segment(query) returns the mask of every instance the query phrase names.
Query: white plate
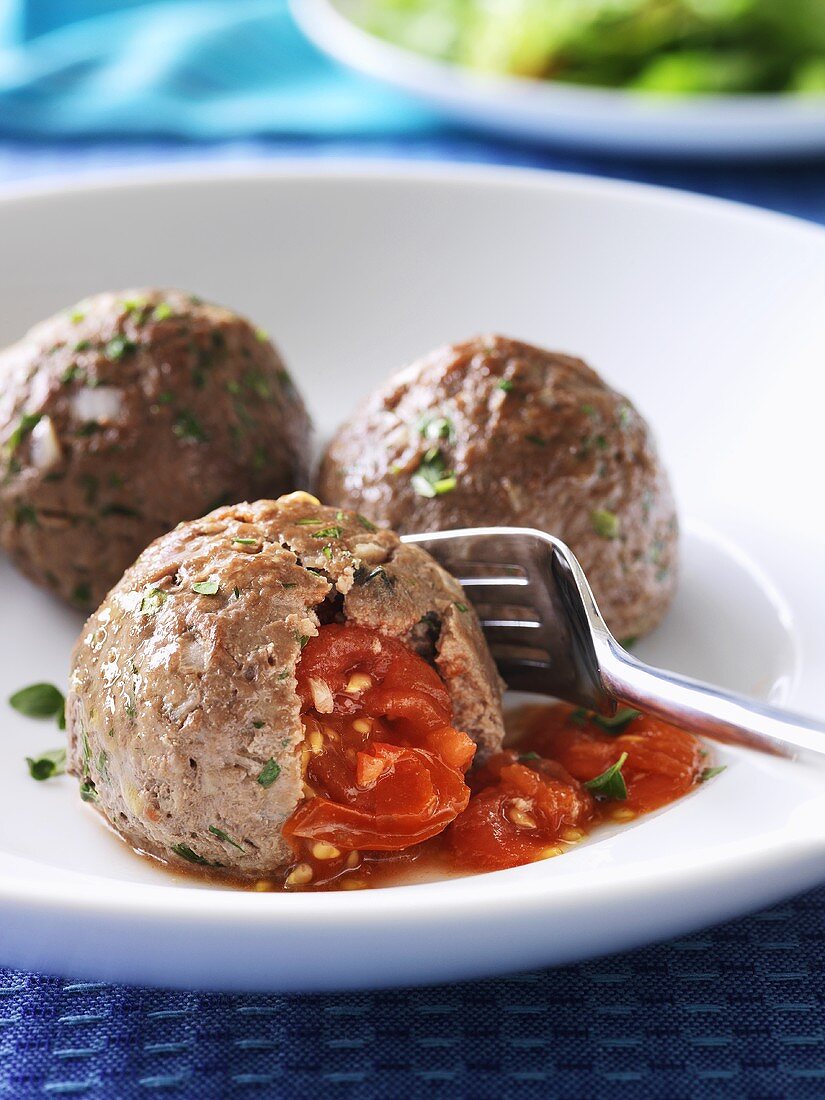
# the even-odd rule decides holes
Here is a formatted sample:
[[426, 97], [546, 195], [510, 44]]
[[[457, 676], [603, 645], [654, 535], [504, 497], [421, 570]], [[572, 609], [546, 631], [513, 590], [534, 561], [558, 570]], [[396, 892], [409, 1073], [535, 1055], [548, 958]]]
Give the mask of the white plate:
[[515, 138], [557, 142], [570, 146], [599, 149], [608, 152], [666, 156], [683, 155], [720, 157], [791, 156], [825, 151], [825, 97], [770, 94], [720, 95], [685, 98], [645, 95], [624, 90], [582, 86], [510, 76], [487, 75], [423, 56], [383, 40], [361, 29], [346, 17], [346, 0], [290, 0], [293, 15], [304, 32], [318, 47], [345, 65], [404, 91], [458, 121]]
[[[582, 354], [631, 395], [655, 425], [685, 515], [691, 517], [681, 594], [664, 628], [643, 643], [641, 654], [738, 688], [825, 713], [825, 593], [821, 581], [825, 534], [821, 479], [822, 354], [825, 347], [825, 233], [801, 223], [715, 201], [637, 186], [527, 172], [464, 168], [303, 167], [299, 165], [80, 186], [0, 197], [0, 341], [12, 340], [31, 322], [98, 289], [150, 283], [181, 285], [246, 312], [275, 335], [325, 432], [355, 400], [398, 365], [441, 342], [492, 329]], [[0, 817], [0, 962], [104, 979], [235, 989], [318, 989], [436, 981], [558, 963], [673, 935], [760, 906], [825, 878], [825, 781], [821, 773], [773, 759], [727, 753], [728, 772], [672, 808], [613, 834], [602, 833], [560, 859], [496, 874], [372, 892], [286, 896], [195, 888], [136, 858], [101, 826], [68, 779], [36, 785], [27, 775], [22, 757], [60, 742], [56, 729], [18, 717], [4, 703], [10, 691], [36, 679], [65, 682], [69, 651], [80, 621], [1, 564], [0, 698], [3, 811]]]

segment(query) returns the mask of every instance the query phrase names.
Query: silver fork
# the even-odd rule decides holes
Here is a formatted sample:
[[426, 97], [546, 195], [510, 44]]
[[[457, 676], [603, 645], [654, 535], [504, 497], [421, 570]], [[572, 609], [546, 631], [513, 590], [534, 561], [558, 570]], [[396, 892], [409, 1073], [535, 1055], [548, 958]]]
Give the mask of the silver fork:
[[794, 756], [804, 752], [825, 756], [825, 724], [643, 663], [622, 648], [606, 627], [579, 562], [563, 542], [541, 531], [528, 528], [489, 527], [407, 535], [403, 540], [422, 547], [459, 580], [480, 617], [494, 660], [510, 689], [546, 694], [612, 716], [621, 702], [691, 731], [725, 743], [747, 746], [777, 755]]

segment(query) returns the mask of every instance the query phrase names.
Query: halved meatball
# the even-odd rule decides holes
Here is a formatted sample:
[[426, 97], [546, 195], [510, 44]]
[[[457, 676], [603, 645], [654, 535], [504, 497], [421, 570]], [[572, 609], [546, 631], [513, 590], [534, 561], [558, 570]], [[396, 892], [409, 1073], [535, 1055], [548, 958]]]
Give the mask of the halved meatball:
[[321, 506], [304, 492], [279, 499], [221, 508], [201, 519], [184, 523], [149, 546], [89, 619], [74, 652], [67, 711], [70, 771], [81, 779], [83, 796], [135, 847], [174, 863], [219, 867], [253, 879], [295, 866], [295, 886], [352, 867], [355, 850], [404, 846], [437, 832], [463, 809], [469, 794], [462, 779], [477, 746], [482, 759], [502, 741], [501, 686], [474, 612], [462, 600], [461, 587], [424, 552], [357, 515]]
[[325, 500], [358, 510], [401, 532], [440, 530], [469, 526], [512, 525], [539, 528], [565, 541], [581, 561], [609, 627], [621, 639], [648, 632], [661, 620], [675, 590], [677, 560], [677, 521], [669, 483], [648, 426], [626, 397], [612, 390], [584, 361], [499, 336], [483, 336], [458, 345], [443, 347], [399, 373], [369, 397], [332, 439], [322, 464], [317, 490]]
[[142, 290], [99, 294], [35, 327], [17, 344], [0, 354], [0, 543], [29, 577], [85, 610], [93, 608], [150, 541], [179, 522], [238, 499], [252, 499], [306, 487], [311, 450], [310, 423], [301, 398], [267, 335], [233, 312], [176, 290]]

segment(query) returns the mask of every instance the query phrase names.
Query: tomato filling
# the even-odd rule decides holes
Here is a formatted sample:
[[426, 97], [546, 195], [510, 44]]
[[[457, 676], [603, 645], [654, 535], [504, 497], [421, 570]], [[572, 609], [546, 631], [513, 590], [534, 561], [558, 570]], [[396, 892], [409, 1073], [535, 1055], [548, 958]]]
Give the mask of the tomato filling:
[[305, 798], [283, 828], [304, 868], [302, 875], [308, 883], [340, 870], [340, 860], [353, 867], [358, 860], [345, 860], [345, 854], [358, 851], [397, 852], [437, 835], [465, 809], [471, 794], [463, 776], [473, 759], [475, 745], [469, 737], [452, 726], [452, 707], [446, 688], [433, 668], [399, 641], [351, 624], [328, 624], [306, 644], [296, 673], [305, 735]]

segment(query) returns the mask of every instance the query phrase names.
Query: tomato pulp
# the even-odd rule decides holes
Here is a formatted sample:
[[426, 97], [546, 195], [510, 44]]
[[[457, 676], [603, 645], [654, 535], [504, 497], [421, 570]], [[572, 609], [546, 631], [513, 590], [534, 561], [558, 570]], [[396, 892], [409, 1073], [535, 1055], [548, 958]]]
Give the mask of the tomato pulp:
[[360, 851], [399, 852], [437, 835], [464, 810], [471, 795], [464, 777], [476, 751], [472, 739], [452, 726], [452, 709], [448, 692], [433, 668], [399, 641], [353, 625], [328, 624], [305, 645], [297, 675], [305, 737], [305, 797], [285, 826], [284, 833], [302, 864], [290, 874], [296, 884], [320, 883], [358, 865]]
[[283, 829], [297, 856], [285, 882], [288, 887], [357, 888], [409, 880], [412, 872], [442, 875], [504, 869], [561, 854], [602, 821], [626, 821], [682, 797], [703, 777], [705, 751], [695, 736], [630, 710], [609, 720], [563, 704], [526, 707], [511, 717], [509, 733], [514, 746], [499, 752], [468, 773], [476, 749], [470, 737], [452, 727], [451, 698], [435, 670], [398, 640], [349, 624], [328, 624], [305, 645], [297, 674], [305, 737], [304, 758], [305, 796]]

